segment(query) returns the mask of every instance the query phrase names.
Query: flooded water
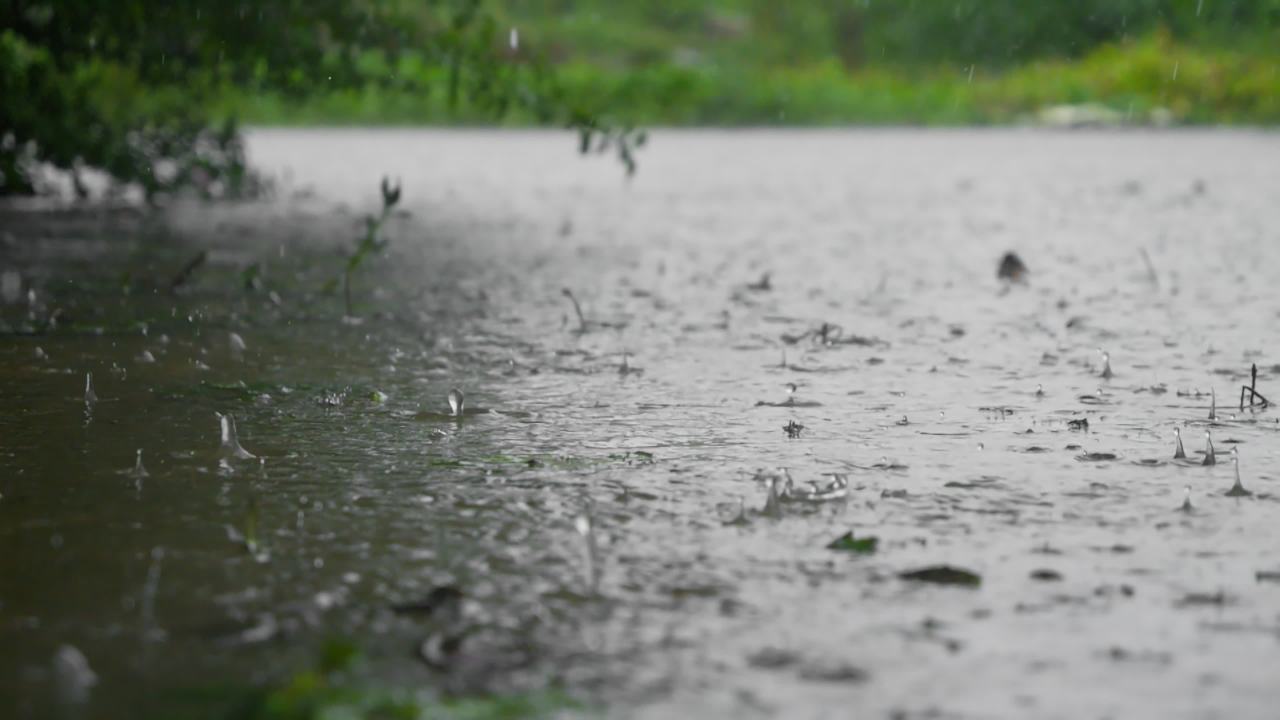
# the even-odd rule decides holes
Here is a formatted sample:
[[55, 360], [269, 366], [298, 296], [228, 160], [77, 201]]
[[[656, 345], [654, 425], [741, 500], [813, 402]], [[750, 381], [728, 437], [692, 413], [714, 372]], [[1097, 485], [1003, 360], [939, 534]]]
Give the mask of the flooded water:
[[[461, 693], [520, 692], [555, 684], [594, 713], [634, 717], [1271, 718], [1280, 694], [1280, 411], [1239, 405], [1255, 363], [1258, 393], [1279, 397], [1280, 145], [1262, 132], [884, 131], [657, 132], [633, 181], [607, 159], [579, 159], [563, 133], [370, 131], [254, 132], [250, 154], [281, 182], [276, 202], [232, 207], [179, 206], [160, 218], [121, 210], [4, 214], [0, 397], [0, 701], [7, 717], [119, 717], [191, 712], [223, 688], [277, 681], [313, 664], [327, 638], [349, 638], [364, 651], [372, 681]], [[386, 226], [391, 248], [353, 274], [353, 319], [332, 287], [384, 174], [403, 180], [405, 209]], [[1024, 283], [1005, 284], [995, 272], [1010, 249], [1028, 266]], [[219, 414], [232, 416], [246, 458], [223, 452]], [[446, 395], [462, 390], [466, 410], [452, 416]], [[1202, 464], [1210, 431], [1217, 464]], [[1245, 495], [1232, 494], [1236, 458]], [[1188, 458], [1174, 460], [1176, 429]]]

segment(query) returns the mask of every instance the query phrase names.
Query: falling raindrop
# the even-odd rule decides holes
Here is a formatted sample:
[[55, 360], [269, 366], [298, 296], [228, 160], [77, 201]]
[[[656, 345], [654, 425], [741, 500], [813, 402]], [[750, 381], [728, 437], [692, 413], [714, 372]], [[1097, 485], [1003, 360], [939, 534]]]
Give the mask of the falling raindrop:
[[510, 29], [509, 36], [509, 48], [514, 51], [519, 49], [519, 33], [518, 29], [514, 27]]

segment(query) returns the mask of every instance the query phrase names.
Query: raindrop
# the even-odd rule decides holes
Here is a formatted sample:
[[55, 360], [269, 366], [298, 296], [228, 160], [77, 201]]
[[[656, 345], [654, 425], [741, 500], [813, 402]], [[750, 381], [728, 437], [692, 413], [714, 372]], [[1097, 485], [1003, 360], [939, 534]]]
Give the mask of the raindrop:
[[234, 332], [229, 332], [228, 339], [232, 356], [236, 358], [240, 358], [246, 349], [246, 346], [243, 338]]
[[135, 358], [138, 363], [151, 364], [156, 362], [154, 355], [150, 351], [144, 350]]
[[598, 551], [593, 522], [587, 513], [582, 513], [575, 518], [575, 529], [584, 539], [584, 555], [586, 564], [588, 588], [593, 595], [597, 590], [599, 581]]
[[944, 421], [945, 419], [945, 411], [939, 411], [938, 415], [939, 419], [939, 421]]
[[1192, 512], [1191, 493], [1191, 486], [1187, 484], [1184, 488], [1184, 500], [1179, 509], [1184, 512]]
[[77, 648], [71, 645], [63, 645], [57, 649], [53, 663], [55, 678], [64, 696], [74, 702], [82, 702], [86, 700], [91, 689], [98, 682], [98, 678], [91, 668], [85, 655]]
[[1244, 488], [1241, 481], [1239, 466], [1238, 448], [1233, 448], [1231, 452], [1235, 478], [1234, 486], [1225, 494], [1231, 497], [1243, 497], [1250, 496], [1253, 494]]
[[143, 451], [140, 447], [136, 452], [136, 457], [135, 466], [128, 472], [129, 476], [137, 480], [140, 480], [149, 476], [149, 474], [143, 464], [142, 456]]
[[[1102, 356], [1103, 362], [1103, 368], [1100, 376], [1104, 379], [1109, 379], [1113, 377], [1113, 374], [1109, 360], [1109, 353], [1105, 351], [1099, 350]], [[1100, 390], [1098, 394], [1102, 394]]]
[[977, 450], [980, 452], [984, 450], [986, 448], [985, 447], [984, 443], [979, 442], [977, 446]]
[[1044, 397], [1045, 394], [1043, 389], [1042, 384], [1038, 384], [1035, 393], [1036, 397]]
[[42, 347], [36, 346], [34, 353], [36, 360], [47, 360], [48, 356]]
[[86, 405], [90, 406], [97, 402], [98, 398], [94, 390], [92, 382], [92, 373], [86, 373], [84, 399]]
[[509, 45], [511, 50], [518, 50], [519, 46], [519, 33], [518, 29], [514, 27], [510, 29], [509, 36]]
[[456, 388], [450, 390], [447, 398], [450, 409], [450, 414], [455, 417], [461, 417], [465, 408], [465, 399], [462, 391]]
[[240, 460], [256, 458], [239, 444], [235, 422], [233, 416], [229, 414], [214, 413], [220, 419], [221, 431], [221, 457], [223, 461], [234, 459]]

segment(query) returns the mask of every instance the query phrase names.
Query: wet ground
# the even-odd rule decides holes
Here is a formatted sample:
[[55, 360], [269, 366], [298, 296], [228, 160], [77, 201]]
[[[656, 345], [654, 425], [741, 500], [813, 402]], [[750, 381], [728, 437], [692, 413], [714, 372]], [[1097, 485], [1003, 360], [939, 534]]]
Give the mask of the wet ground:
[[[1253, 363], [1260, 393], [1280, 398], [1279, 146], [1267, 132], [884, 131], [844, 132], [657, 132], [633, 181], [607, 159], [578, 159], [564, 134], [472, 132], [255, 132], [251, 156], [279, 180], [277, 201], [245, 206], [180, 205], [162, 216], [102, 210], [3, 213], [3, 339], [0, 346], [0, 697], [10, 718], [163, 716], [236, 686], [276, 681], [315, 663], [327, 638], [349, 638], [367, 655], [364, 678], [466, 694], [558, 686], [592, 711], [627, 716], [983, 718], [1267, 718], [1280, 698], [1280, 410], [1238, 406]], [[332, 284], [386, 173], [403, 181], [403, 208], [386, 226], [391, 248], [354, 273], [352, 319]], [[234, 416], [248, 460], [225, 456], [216, 412]], [[1023, 284], [997, 280], [997, 264], [1012, 249], [1030, 268]], [[468, 411], [451, 418], [446, 393], [463, 390]], [[1218, 463], [1202, 465], [1208, 430]], [[1176, 428], [1189, 457], [1174, 460]]]

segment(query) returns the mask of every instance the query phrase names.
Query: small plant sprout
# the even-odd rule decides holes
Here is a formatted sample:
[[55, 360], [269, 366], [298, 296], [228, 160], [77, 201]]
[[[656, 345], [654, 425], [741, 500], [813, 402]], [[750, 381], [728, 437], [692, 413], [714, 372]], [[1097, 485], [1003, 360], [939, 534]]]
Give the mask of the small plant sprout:
[[1240, 409], [1243, 410], [1246, 406], [1245, 398], [1248, 394], [1248, 407], [1261, 406], [1263, 409], [1269, 405], [1269, 401], [1256, 390], [1257, 372], [1257, 366], [1255, 362], [1251, 368], [1251, 381], [1249, 385], [1241, 387], [1240, 398]]
[[1185, 459], [1186, 456], [1180, 432], [1180, 428], [1174, 427], [1176, 445], [1175, 448], [1174, 459]]
[[[395, 206], [399, 203], [401, 195], [401, 186], [398, 182], [393, 187], [385, 176], [380, 183], [382, 205], [380, 213], [376, 215], [367, 215], [364, 220], [364, 234], [360, 237], [348, 258], [342, 277], [346, 316], [354, 317], [352, 301], [351, 285], [353, 274], [368, 258], [384, 250], [388, 243], [382, 232], [383, 227], [390, 217]], [[332, 287], [333, 281], [326, 287]]]
[[1241, 481], [1239, 466], [1239, 457], [1238, 448], [1232, 448], [1231, 454], [1234, 471], [1235, 479], [1233, 487], [1225, 493], [1230, 497], [1245, 497], [1250, 496], [1253, 494], [1244, 488]]
[[1103, 379], [1110, 379], [1113, 377], [1113, 373], [1109, 359], [1109, 353], [1105, 351], [1099, 350], [1102, 356], [1103, 362], [1103, 368], [1100, 375]]
[[447, 399], [450, 409], [450, 415], [454, 417], [461, 417], [465, 409], [465, 398], [463, 392], [456, 388], [452, 388], [448, 394]]
[[1211, 466], [1216, 464], [1216, 457], [1209, 430], [1205, 431], [1206, 446], [1205, 455], [1201, 465], [1205, 466]]

